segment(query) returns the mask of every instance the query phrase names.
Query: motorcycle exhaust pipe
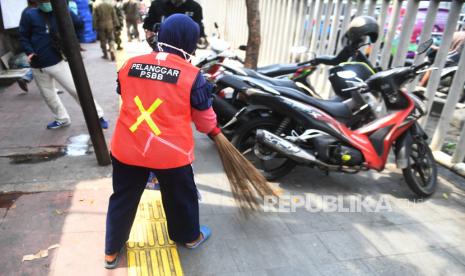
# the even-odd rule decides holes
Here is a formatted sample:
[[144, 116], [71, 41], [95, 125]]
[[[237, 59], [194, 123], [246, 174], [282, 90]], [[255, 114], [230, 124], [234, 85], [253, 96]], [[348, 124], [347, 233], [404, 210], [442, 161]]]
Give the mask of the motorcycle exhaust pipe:
[[295, 144], [280, 137], [268, 131], [262, 129], [258, 129], [256, 135], [258, 141], [266, 146], [279, 153], [301, 164], [312, 165], [318, 165], [333, 169], [338, 169], [339, 166], [327, 164], [319, 160], [312, 154], [306, 151]]

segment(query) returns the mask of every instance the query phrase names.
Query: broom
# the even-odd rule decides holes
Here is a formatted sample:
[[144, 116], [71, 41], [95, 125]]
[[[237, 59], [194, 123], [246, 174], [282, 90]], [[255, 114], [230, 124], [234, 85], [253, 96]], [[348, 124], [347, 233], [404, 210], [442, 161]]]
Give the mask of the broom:
[[260, 201], [266, 196], [277, 196], [277, 193], [271, 188], [269, 184], [261, 173], [235, 148], [221, 132], [219, 129], [215, 129], [209, 135], [214, 141], [221, 159], [225, 172], [230, 183], [233, 196], [235, 200], [242, 210], [248, 209], [257, 210], [260, 205]]

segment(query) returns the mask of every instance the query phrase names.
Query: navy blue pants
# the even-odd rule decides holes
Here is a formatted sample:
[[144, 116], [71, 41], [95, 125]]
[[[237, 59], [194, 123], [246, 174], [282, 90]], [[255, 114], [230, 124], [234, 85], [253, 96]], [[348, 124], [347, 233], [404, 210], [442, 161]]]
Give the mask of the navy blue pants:
[[112, 156], [113, 176], [113, 193], [110, 198], [107, 216], [106, 227], [106, 233], [105, 254], [109, 255], [118, 252], [125, 244], [129, 237], [130, 232], [137, 210], [140, 199], [146, 185], [150, 171], [155, 172], [160, 185], [162, 201], [166, 216], [168, 228], [168, 233], [171, 239], [176, 242], [184, 243], [193, 241], [200, 236], [198, 196], [191, 165], [170, 169], [153, 169], [129, 165], [122, 163]]

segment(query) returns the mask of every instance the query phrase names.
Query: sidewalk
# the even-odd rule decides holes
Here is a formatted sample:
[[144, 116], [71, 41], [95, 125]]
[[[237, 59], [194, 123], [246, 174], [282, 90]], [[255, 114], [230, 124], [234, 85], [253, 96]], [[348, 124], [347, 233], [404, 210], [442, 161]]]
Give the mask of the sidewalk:
[[[465, 275], [465, 180], [440, 167], [439, 188], [434, 197], [424, 202], [413, 202], [408, 200], [410, 193], [399, 171], [391, 165], [384, 173], [367, 172], [356, 175], [336, 174], [325, 175], [319, 171], [301, 167], [277, 183], [286, 194], [317, 197], [336, 197], [347, 206], [353, 199], [362, 198], [371, 203], [383, 200], [392, 208], [378, 212], [332, 212], [323, 204], [320, 211], [314, 213], [299, 207], [295, 212], [263, 213], [247, 218], [241, 216], [234, 202], [212, 142], [203, 135], [196, 134], [196, 161], [194, 165], [198, 187], [202, 195], [200, 207], [201, 223], [209, 225], [213, 231], [213, 236], [206, 244], [195, 250], [178, 249], [184, 275], [435, 275]], [[66, 146], [70, 137], [87, 133], [80, 107], [66, 94], [61, 95], [73, 121], [70, 127], [54, 131], [46, 130], [45, 126], [52, 118], [35, 85], [31, 85], [29, 94], [23, 96], [15, 84], [0, 93], [0, 191], [34, 192], [29, 194], [0, 195], [0, 247], [3, 252], [0, 262], [0, 275], [128, 275], [126, 259], [116, 271], [103, 270], [103, 251], [106, 209], [111, 189], [111, 167], [98, 167], [93, 153], [80, 156], [67, 156], [55, 157], [51, 154]], [[94, 96], [103, 107], [110, 122], [110, 129], [105, 131], [106, 140], [110, 140], [118, 109], [118, 98], [115, 92], [116, 64], [102, 60], [98, 43], [84, 45], [87, 50], [83, 55]], [[32, 254], [58, 243], [58, 248], [50, 250], [47, 258], [21, 262], [24, 255]], [[125, 47], [129, 56], [140, 53], [145, 45], [135, 42]], [[17, 155], [31, 152], [43, 154], [37, 159]], [[16, 164], [20, 157], [29, 162]], [[16, 154], [15, 158], [5, 157]]]

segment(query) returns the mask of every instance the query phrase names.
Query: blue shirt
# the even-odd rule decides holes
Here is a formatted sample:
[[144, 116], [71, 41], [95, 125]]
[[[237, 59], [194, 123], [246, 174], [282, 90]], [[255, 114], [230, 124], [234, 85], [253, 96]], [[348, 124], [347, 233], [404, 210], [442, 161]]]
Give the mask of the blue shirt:
[[[55, 65], [60, 62], [62, 58], [59, 52], [54, 46], [50, 32], [58, 33], [58, 27], [53, 12], [45, 13], [36, 8], [31, 8], [24, 11], [21, 17], [19, 29], [20, 37], [20, 41], [24, 51], [28, 55], [33, 53], [37, 56], [31, 61], [31, 67], [36, 68], [43, 68]], [[75, 28], [82, 28], [82, 22], [74, 13], [70, 12]], [[47, 26], [45, 18], [50, 22], [51, 30]]]

